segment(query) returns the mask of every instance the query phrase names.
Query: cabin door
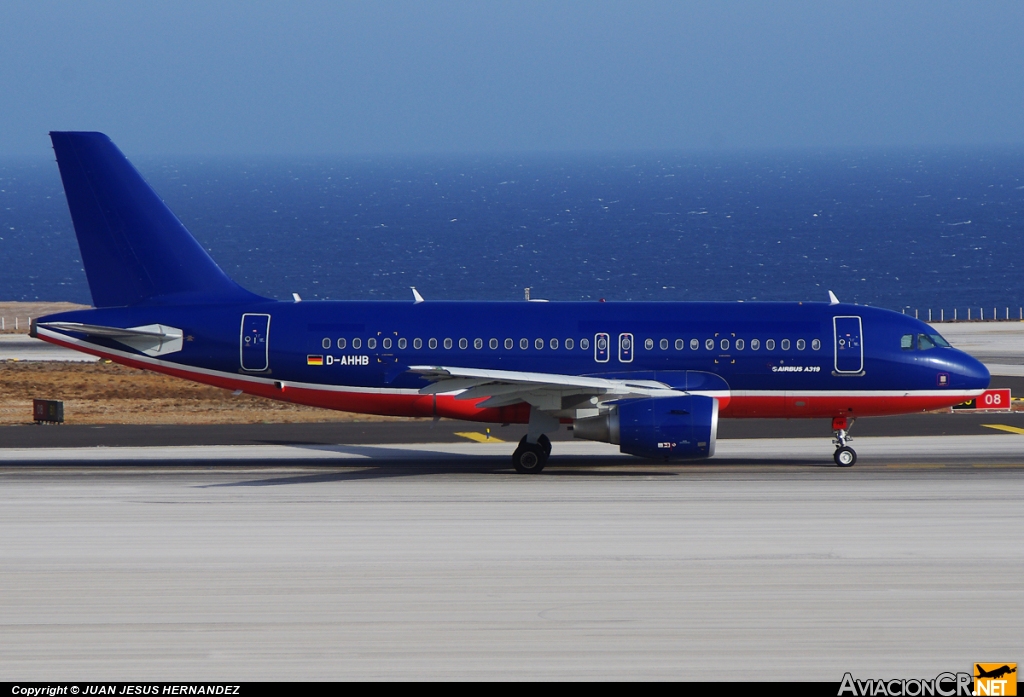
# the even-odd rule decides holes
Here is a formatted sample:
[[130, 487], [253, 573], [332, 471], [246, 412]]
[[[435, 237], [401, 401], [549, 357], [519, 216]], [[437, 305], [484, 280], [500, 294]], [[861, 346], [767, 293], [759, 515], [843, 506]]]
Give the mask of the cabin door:
[[248, 371], [266, 371], [269, 367], [269, 346], [268, 342], [270, 314], [254, 314], [248, 313], [242, 315], [240, 337], [240, 360], [242, 369]]
[[861, 317], [855, 316], [838, 316], [833, 319], [834, 324], [835, 354], [835, 369], [837, 373], [850, 374], [855, 374], [863, 371], [863, 350]]

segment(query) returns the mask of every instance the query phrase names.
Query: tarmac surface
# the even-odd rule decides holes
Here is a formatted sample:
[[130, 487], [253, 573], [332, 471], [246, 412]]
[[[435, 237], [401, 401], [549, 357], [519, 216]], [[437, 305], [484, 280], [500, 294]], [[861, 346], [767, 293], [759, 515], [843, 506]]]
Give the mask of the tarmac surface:
[[[411, 419], [399, 422], [351, 422], [276, 424], [196, 425], [42, 425], [30, 424], [0, 427], [0, 450], [14, 448], [221, 445], [300, 445], [446, 443], [470, 442], [472, 438], [517, 443], [527, 431], [525, 425], [501, 425], [449, 420]], [[1024, 429], [1024, 412], [965, 412], [872, 417], [857, 419], [851, 431], [855, 440], [868, 436], [998, 435], [1007, 433], [991, 427], [997, 425]], [[719, 423], [718, 440], [742, 438], [800, 438], [817, 439], [824, 450], [830, 447], [831, 425], [827, 419], [722, 419]], [[572, 433], [564, 427], [550, 436], [553, 441], [573, 441]]]
[[0, 465], [0, 673], [6, 680], [257, 680], [493, 678], [824, 680], [838, 682], [846, 670], [859, 678], [932, 677], [942, 670], [968, 670], [974, 660], [1020, 660], [1024, 603], [1024, 457], [1017, 457], [1020, 435], [863, 439], [858, 466], [842, 470], [817, 456], [825, 442], [775, 439], [722, 441], [719, 458], [695, 465], [667, 466], [620, 456], [604, 444], [568, 443], [540, 477], [513, 475], [502, 444], [474, 443], [392, 447], [389, 453], [349, 452], [347, 459], [277, 462], [235, 450], [242, 464], [145, 464], [137, 457], [116, 466]]
[[24, 334], [0, 334], [0, 360], [94, 362], [99, 359], [93, 356], [42, 341]]

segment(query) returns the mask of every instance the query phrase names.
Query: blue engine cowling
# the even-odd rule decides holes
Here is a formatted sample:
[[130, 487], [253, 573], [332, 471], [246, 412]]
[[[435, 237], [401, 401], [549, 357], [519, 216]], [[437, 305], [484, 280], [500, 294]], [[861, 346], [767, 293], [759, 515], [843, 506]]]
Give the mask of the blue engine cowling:
[[612, 411], [605, 415], [577, 420], [574, 426], [574, 437], [620, 444], [621, 452], [643, 457], [673, 460], [710, 458], [714, 455], [718, 421], [718, 403], [714, 398], [700, 395], [687, 395], [674, 397], [636, 399], [619, 402]]

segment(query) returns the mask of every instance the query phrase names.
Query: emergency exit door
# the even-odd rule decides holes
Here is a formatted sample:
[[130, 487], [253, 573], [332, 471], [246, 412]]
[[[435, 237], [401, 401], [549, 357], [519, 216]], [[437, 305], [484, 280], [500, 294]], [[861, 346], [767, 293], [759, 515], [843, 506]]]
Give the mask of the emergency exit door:
[[240, 360], [242, 369], [248, 371], [266, 371], [269, 367], [269, 343], [268, 345], [270, 314], [254, 314], [248, 313], [242, 315], [240, 338]]
[[835, 360], [835, 369], [837, 373], [854, 374], [863, 372], [863, 347], [861, 318], [857, 316], [836, 316], [834, 320]]

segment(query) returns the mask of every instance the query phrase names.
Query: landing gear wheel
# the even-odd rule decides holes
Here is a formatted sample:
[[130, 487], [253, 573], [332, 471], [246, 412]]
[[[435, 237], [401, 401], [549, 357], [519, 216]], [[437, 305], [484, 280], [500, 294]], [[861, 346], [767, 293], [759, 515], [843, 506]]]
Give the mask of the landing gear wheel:
[[513, 465], [516, 471], [521, 474], [535, 474], [539, 473], [543, 470], [548, 458], [548, 451], [539, 443], [529, 443], [524, 439], [520, 443], [513, 455]]
[[856, 462], [857, 457], [855, 451], [846, 445], [837, 449], [834, 454], [834, 460], [839, 467], [852, 467]]
[[542, 434], [538, 439], [538, 443], [544, 450], [547, 456], [549, 456], [552, 450], [552, 445], [549, 439], [546, 434]]

